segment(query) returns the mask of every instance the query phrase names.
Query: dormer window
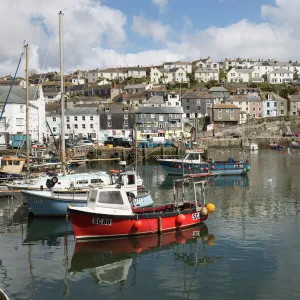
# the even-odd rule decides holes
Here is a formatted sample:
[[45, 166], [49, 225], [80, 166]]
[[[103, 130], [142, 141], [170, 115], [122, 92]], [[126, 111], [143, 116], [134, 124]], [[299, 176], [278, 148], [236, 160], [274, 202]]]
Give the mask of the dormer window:
[[109, 107], [105, 107], [105, 111], [108, 112], [110, 111], [110, 108]]

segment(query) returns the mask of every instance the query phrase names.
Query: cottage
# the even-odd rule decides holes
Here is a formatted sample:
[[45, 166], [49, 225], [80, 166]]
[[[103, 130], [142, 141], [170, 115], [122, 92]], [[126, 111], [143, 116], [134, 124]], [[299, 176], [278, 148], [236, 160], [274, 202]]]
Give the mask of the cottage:
[[293, 94], [295, 95], [290, 95], [288, 96], [289, 102], [289, 114], [292, 116], [300, 116], [300, 94]]
[[167, 62], [163, 64], [163, 68], [170, 71], [172, 69], [177, 68], [175, 69], [182, 68], [185, 72], [186, 73], [192, 73], [192, 63], [188, 62], [177, 61], [173, 62]]
[[219, 73], [217, 69], [207, 68], [200, 68], [195, 71], [195, 80], [199, 81], [200, 82], [207, 82], [213, 80], [219, 81]]
[[272, 71], [267, 74], [267, 78], [268, 82], [272, 84], [276, 84], [289, 83], [293, 81], [293, 72], [288, 70], [284, 68], [278, 68], [273, 71]]
[[209, 89], [209, 93], [215, 98], [215, 104], [220, 103], [224, 103], [226, 98], [230, 96], [230, 92], [226, 89], [223, 87], [219, 86], [217, 87], [213, 87]]
[[262, 117], [264, 118], [269, 117], [284, 116], [288, 114], [287, 107], [288, 109], [287, 101], [286, 99], [274, 93], [270, 92], [261, 92], [262, 104], [262, 110], [263, 114]]
[[213, 108], [209, 113], [210, 118], [212, 121], [212, 123], [222, 124], [229, 125], [236, 125], [239, 123], [240, 117], [240, 108], [232, 104], [215, 104]]

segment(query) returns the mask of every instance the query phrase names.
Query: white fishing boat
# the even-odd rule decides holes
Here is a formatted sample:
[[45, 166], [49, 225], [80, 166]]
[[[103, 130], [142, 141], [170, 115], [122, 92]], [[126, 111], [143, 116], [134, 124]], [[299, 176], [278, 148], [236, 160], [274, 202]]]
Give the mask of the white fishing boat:
[[[22, 191], [23, 201], [28, 204], [32, 212], [36, 216], [46, 216], [50, 217], [66, 216], [68, 205], [85, 206], [86, 207], [89, 193], [82, 190], [76, 190], [74, 191], [70, 190], [66, 193], [55, 192], [51, 189], [57, 184], [58, 178], [54, 176], [52, 179], [47, 181], [47, 187], [50, 189], [46, 191]], [[116, 173], [110, 174], [110, 185], [99, 187], [104, 190], [107, 188], [121, 190], [125, 192], [130, 202], [133, 207], [145, 207], [153, 205], [153, 201], [149, 192], [144, 190], [140, 190], [138, 184], [138, 177], [136, 171], [126, 171], [122, 172], [119, 172], [116, 177]]]

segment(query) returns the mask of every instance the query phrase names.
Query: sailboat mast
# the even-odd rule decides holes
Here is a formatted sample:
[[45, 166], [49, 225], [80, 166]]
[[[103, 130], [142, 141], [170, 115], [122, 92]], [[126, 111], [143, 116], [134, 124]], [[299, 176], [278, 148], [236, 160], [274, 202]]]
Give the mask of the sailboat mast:
[[65, 107], [64, 86], [64, 70], [63, 57], [64, 59], [63, 52], [63, 14], [61, 10], [59, 13], [59, 43], [60, 57], [60, 61], [61, 89], [61, 161], [63, 174], [66, 175], [66, 168], [65, 147], [65, 128], [64, 124], [65, 120]]
[[28, 67], [29, 63], [28, 60], [29, 60], [28, 55], [28, 44], [25, 45], [26, 55], [26, 96], [26, 164], [27, 168], [26, 172], [29, 173], [29, 164], [30, 148], [29, 129], [29, 72]]

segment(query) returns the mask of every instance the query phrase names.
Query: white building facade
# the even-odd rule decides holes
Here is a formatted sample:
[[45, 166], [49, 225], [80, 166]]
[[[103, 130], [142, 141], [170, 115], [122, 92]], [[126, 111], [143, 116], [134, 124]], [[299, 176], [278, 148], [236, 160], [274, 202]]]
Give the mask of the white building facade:
[[217, 69], [207, 68], [202, 68], [204, 69], [199, 69], [195, 71], [195, 80], [196, 80], [200, 82], [208, 82], [212, 80], [220, 81], [219, 80], [219, 72]]
[[267, 74], [267, 78], [268, 82], [272, 84], [276, 84], [289, 83], [293, 81], [293, 72], [283, 68], [279, 68]]

